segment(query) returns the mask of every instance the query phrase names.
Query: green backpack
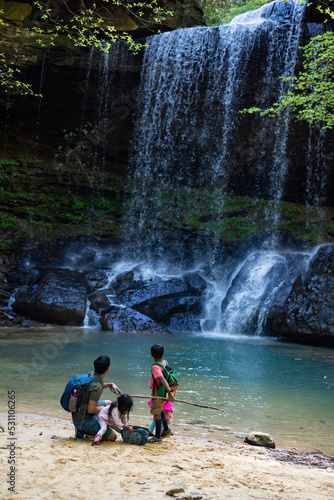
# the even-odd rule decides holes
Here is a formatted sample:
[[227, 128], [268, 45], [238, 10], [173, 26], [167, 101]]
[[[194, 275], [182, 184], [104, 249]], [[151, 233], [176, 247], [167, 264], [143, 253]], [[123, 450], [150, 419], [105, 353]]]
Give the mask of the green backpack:
[[138, 426], [132, 426], [133, 428], [133, 432], [130, 432], [130, 431], [126, 429], [122, 429], [121, 434], [123, 441], [127, 443], [139, 445], [143, 445], [146, 444], [149, 440], [149, 433], [148, 429]]
[[[171, 388], [173, 388], [173, 391], [177, 391], [176, 390], [178, 386], [177, 377], [176, 371], [168, 365], [168, 361], [166, 367], [163, 363], [159, 362], [157, 362], [153, 363], [159, 365], [163, 367], [162, 374]], [[166, 389], [162, 385], [158, 388], [152, 372], [152, 374], [153, 380], [157, 390], [158, 396], [163, 397], [165, 397], [166, 393]]]

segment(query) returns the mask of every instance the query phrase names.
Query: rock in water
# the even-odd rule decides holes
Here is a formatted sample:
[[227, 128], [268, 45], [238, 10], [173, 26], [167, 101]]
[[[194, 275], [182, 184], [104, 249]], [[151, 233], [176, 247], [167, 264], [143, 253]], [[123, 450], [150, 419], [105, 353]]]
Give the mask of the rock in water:
[[250, 432], [246, 437], [244, 441], [245, 443], [250, 444], [256, 446], [260, 446], [270, 448], [275, 448], [275, 442], [274, 442], [269, 434], [260, 432]]
[[118, 308], [120, 309], [113, 310], [101, 316], [101, 324], [103, 329], [112, 331], [136, 333], [141, 332], [145, 332], [155, 334], [170, 333], [165, 327], [154, 322], [153, 320], [130, 308]]

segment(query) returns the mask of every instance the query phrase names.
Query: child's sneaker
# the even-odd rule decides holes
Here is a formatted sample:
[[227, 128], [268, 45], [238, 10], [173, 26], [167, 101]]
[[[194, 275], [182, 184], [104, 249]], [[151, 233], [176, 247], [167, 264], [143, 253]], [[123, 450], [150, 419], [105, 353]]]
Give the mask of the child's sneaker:
[[162, 439], [155, 436], [151, 437], [150, 437], [148, 441], [149, 443], [162, 442]]
[[161, 435], [162, 438], [165, 438], [171, 436], [173, 434], [172, 430], [168, 428], [168, 429], [163, 431]]
[[96, 435], [92, 444], [92, 446], [95, 445], [100, 445], [101, 437], [101, 435]]

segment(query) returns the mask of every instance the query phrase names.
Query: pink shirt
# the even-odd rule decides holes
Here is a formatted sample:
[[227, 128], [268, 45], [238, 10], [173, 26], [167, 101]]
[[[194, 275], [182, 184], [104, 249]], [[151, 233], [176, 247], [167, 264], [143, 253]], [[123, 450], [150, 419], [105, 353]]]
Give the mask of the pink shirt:
[[[151, 374], [150, 383], [150, 389], [155, 390], [161, 386], [162, 385], [160, 379], [161, 378], [163, 369], [162, 366], [157, 364], [153, 364], [152, 367], [152, 372], [153, 376]], [[165, 366], [167, 365], [167, 361], [166, 360], [162, 360], [162, 362]], [[155, 381], [155, 385], [153, 382], [153, 378], [154, 376]]]
[[[165, 401], [162, 409], [168, 411], [173, 411], [173, 409], [172, 402], [170, 401]], [[148, 403], [149, 407], [151, 407], [151, 399]]]

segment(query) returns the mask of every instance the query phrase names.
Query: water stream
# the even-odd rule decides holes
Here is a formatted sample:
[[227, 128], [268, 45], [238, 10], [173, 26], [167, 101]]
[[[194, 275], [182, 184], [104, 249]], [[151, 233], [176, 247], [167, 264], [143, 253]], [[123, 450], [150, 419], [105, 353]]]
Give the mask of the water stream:
[[[41, 110], [43, 99], [42, 97], [39, 97], [37, 113], [36, 124], [36, 128], [35, 149], [37, 153], [37, 151], [39, 146], [40, 126], [40, 120]], [[47, 51], [46, 49], [43, 53], [41, 69], [41, 72], [39, 88], [39, 95], [42, 95], [43, 88], [45, 75], [45, 63], [47, 56]]]
[[[139, 103], [136, 115], [132, 154], [130, 165], [137, 199], [132, 210], [140, 213], [139, 224], [129, 232], [131, 236], [140, 233], [144, 248], [155, 248], [156, 253], [163, 252], [163, 233], [154, 230], [168, 213], [175, 221], [183, 210], [193, 211], [196, 203], [193, 187], [216, 191], [212, 201], [218, 211], [222, 205], [224, 195], [244, 168], [250, 168], [253, 194], [270, 197], [271, 203], [267, 215], [268, 224], [277, 225], [279, 218], [279, 203], [283, 197], [288, 169], [293, 164], [287, 154], [287, 143], [290, 120], [289, 109], [275, 120], [257, 116], [251, 125], [240, 111], [251, 104], [264, 109], [271, 101], [274, 92], [282, 93], [289, 90], [291, 83], [279, 78], [294, 75], [301, 36], [305, 4], [293, 0], [284, 3], [275, 2], [237, 17], [229, 24], [211, 28], [189, 28], [150, 37], [149, 46], [145, 52], [139, 92]], [[172, 197], [173, 201], [168, 205], [167, 200]], [[182, 189], [182, 195], [175, 196]]]

